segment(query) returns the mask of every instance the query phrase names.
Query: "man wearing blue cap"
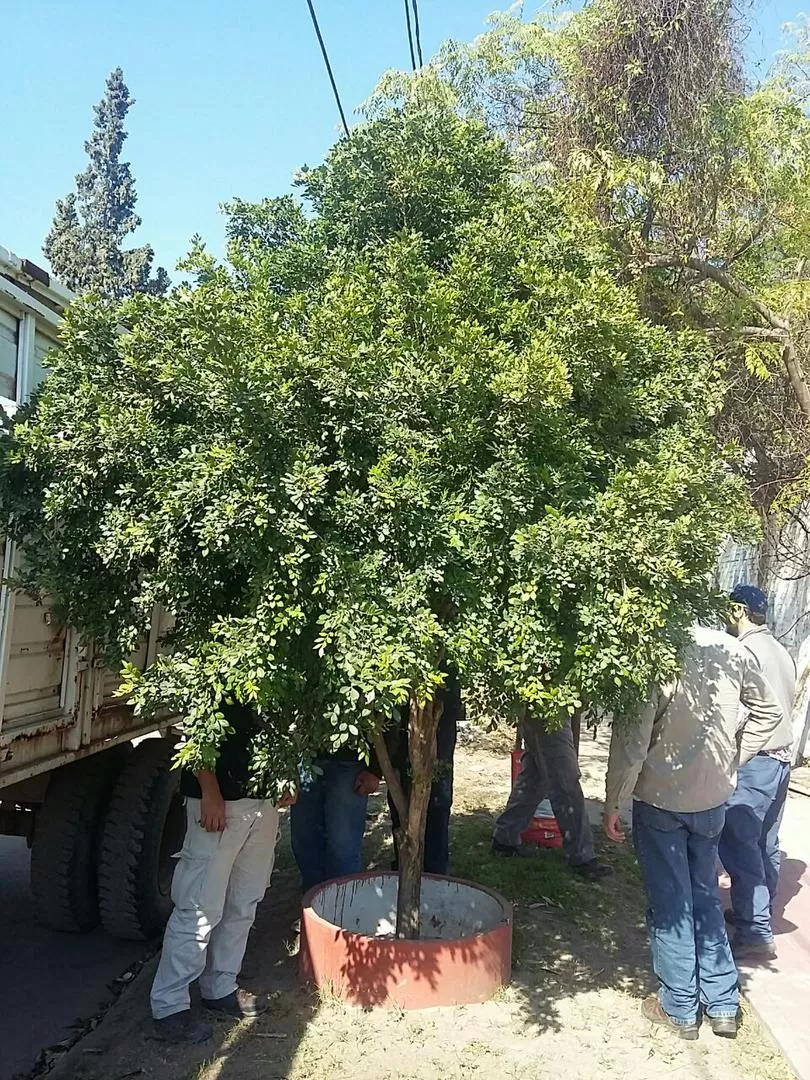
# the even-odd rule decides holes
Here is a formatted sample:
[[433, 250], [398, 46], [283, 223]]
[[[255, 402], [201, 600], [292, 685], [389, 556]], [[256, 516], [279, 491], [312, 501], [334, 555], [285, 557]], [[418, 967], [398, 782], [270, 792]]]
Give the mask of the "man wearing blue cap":
[[777, 954], [771, 922], [772, 907], [777, 888], [780, 868], [779, 830], [788, 792], [793, 734], [792, 715], [796, 684], [796, 666], [789, 653], [776, 639], [767, 625], [768, 598], [763, 591], [751, 585], [736, 586], [730, 595], [731, 608], [727, 618], [728, 629], [754, 657], [782, 710], [783, 719], [760, 752], [739, 769], [736, 789], [728, 801], [724, 828], [719, 847], [719, 856], [731, 879], [732, 912], [726, 917], [736, 929], [732, 944], [736, 959], [772, 958]]

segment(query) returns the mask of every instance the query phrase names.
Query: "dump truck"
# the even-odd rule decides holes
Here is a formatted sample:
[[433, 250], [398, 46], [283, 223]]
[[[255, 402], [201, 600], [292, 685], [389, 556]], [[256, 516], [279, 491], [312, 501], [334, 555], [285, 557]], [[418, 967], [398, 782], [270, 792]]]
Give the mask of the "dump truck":
[[[159, 932], [171, 911], [170, 889], [174, 855], [182, 845], [185, 822], [177, 771], [171, 768], [178, 732], [170, 723], [140, 718], [117, 694], [120, 681], [76, 630], [60, 624], [47, 601], [30, 597], [8, 585], [23, 556], [16, 542], [0, 535], [2, 578], [0, 589], [0, 834], [25, 837], [31, 849], [31, 890], [36, 915], [41, 922], [59, 931], [82, 932], [101, 924], [116, 937], [146, 939]], [[45, 356], [58, 346], [59, 325], [73, 295], [40, 267], [0, 247], [0, 405], [11, 416], [46, 376]], [[166, 617], [156, 609], [150, 631], [132, 662], [142, 667], [154, 661], [167, 628]]]

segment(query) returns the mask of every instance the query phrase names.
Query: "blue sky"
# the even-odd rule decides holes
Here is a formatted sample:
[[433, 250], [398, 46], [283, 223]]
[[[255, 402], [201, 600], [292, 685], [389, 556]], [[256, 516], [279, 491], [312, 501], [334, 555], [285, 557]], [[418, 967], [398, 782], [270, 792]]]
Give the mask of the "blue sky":
[[[129, 115], [126, 152], [133, 166], [144, 224], [136, 239], [152, 243], [159, 259], [171, 270], [195, 232], [200, 232], [215, 253], [221, 252], [223, 227], [217, 204], [230, 197], [259, 198], [288, 191], [291, 176], [302, 163], [316, 164], [337, 134], [337, 116], [304, 0], [137, 0], [131, 4], [106, 0], [39, 0], [35, 3], [9, 3], [3, 11], [3, 61], [0, 65], [0, 99], [3, 103], [0, 164], [0, 244], [42, 264], [41, 244], [51, 222], [55, 199], [72, 190], [74, 174], [86, 166], [83, 144], [91, 128], [93, 104], [102, 96], [105, 76], [119, 64], [136, 102]], [[368, 95], [384, 69], [409, 65], [402, 0], [315, 0], [346, 110], [352, 110]], [[419, 0], [425, 58], [448, 36], [467, 40], [479, 33], [498, 0]], [[798, 15], [802, 0], [758, 0], [758, 21], [748, 46], [754, 60], [770, 57], [780, 46], [780, 25]], [[528, 12], [539, 4], [526, 2]]]

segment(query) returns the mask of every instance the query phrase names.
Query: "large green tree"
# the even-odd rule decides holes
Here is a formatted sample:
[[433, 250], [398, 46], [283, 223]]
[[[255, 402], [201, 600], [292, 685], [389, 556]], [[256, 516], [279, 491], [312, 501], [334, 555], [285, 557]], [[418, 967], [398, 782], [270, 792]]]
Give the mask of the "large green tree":
[[[175, 615], [172, 650], [143, 673], [127, 670], [126, 689], [138, 710], [168, 709], [187, 718], [183, 763], [211, 766], [226, 727], [219, 706], [225, 695], [253, 704], [265, 719], [254, 755], [254, 773], [284, 786], [294, 777], [298, 759], [325, 746], [376, 744], [401, 815], [400, 934], [417, 934], [421, 855], [444, 668], [555, 724], [583, 701], [627, 712], [646, 696], [651, 680], [673, 673], [685, 626], [710, 604], [708, 576], [722, 538], [745, 518], [745, 494], [716, 450], [709, 425], [722, 403], [722, 386], [710, 351], [693, 331], [670, 332], [643, 319], [632, 288], [619, 282], [617, 258], [592, 224], [552, 192], [515, 181], [516, 161], [484, 125], [440, 106], [411, 103], [360, 126], [300, 181], [308, 213], [292, 198], [231, 206], [229, 264], [218, 266], [198, 247], [189, 267], [196, 281], [165, 298], [136, 296], [114, 309], [90, 299], [72, 306], [49, 378], [0, 444], [0, 507], [28, 552], [24, 583], [57, 599], [64, 617], [101, 644], [111, 663], [124, 663], [158, 603]], [[400, 709], [408, 714], [411, 784], [409, 801], [387, 761], [380, 731]]]
[[126, 135], [124, 124], [127, 113], [134, 102], [123, 80], [122, 69], [116, 68], [107, 79], [105, 96], [95, 107], [94, 129], [85, 146], [89, 159], [87, 169], [76, 177], [77, 191], [57, 202], [54, 222], [44, 244], [44, 251], [56, 276], [75, 292], [92, 292], [106, 299], [118, 300], [137, 292], [164, 294], [170, 282], [163, 267], [152, 273], [154, 253], [150, 245], [123, 249], [124, 240], [142, 223], [135, 211], [136, 195], [130, 164], [120, 159]]

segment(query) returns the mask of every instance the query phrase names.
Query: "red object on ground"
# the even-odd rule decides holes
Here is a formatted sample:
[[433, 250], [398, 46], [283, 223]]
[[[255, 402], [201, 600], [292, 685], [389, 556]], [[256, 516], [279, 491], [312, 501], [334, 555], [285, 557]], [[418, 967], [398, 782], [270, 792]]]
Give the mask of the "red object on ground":
[[401, 941], [394, 936], [398, 877], [392, 872], [371, 872], [338, 879], [310, 890], [303, 899], [299, 967], [301, 977], [355, 1005], [416, 1009], [483, 1002], [508, 983], [511, 975], [512, 907], [501, 895], [482, 886], [456, 878], [422, 875], [422, 939]]
[[[548, 806], [548, 812], [539, 815], [536, 813], [526, 830], [521, 834], [521, 842], [529, 844], [535, 844], [544, 847], [558, 849], [563, 846], [563, 837], [556, 819], [550, 811], [550, 804], [544, 804]], [[516, 749], [511, 752], [511, 778], [513, 788], [522, 766], [523, 750]]]

